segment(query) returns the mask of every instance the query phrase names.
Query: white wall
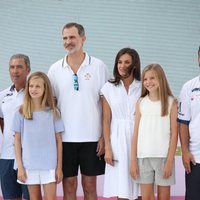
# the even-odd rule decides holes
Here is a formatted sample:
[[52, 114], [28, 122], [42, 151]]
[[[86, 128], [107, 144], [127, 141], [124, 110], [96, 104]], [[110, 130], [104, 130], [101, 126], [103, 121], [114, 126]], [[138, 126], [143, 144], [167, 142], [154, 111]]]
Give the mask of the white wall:
[[[39, 0], [26, 1], [22, 0], [0, 0], [0, 36], [1, 40], [0, 45], [0, 89], [10, 86], [10, 81], [8, 71], [8, 60], [12, 54], [21, 52], [30, 56], [32, 67], [32, 71], [40, 70], [46, 72], [51, 64], [65, 55], [61, 39], [61, 30], [64, 24], [73, 21], [83, 24], [86, 30], [87, 39], [85, 46], [85, 50], [90, 54], [100, 58], [106, 63], [111, 71], [116, 53], [120, 48], [128, 46], [136, 48], [140, 55], [142, 63], [142, 68], [146, 65], [153, 62], [158, 62], [163, 66], [174, 94], [178, 96], [181, 87], [184, 82], [199, 74], [199, 69], [197, 65], [197, 49], [200, 44], [200, 28], [199, 24], [200, 14], [200, 0], [165, 0], [161, 1], [155, 0], [145, 0], [141, 1], [137, 0], [100, 0], [76, 0], [72, 1], [58, 0], [47, 0], [43, 1]], [[184, 172], [180, 157], [176, 157], [176, 171], [177, 183], [172, 189], [172, 195], [184, 195]], [[99, 195], [102, 194], [103, 177], [101, 177], [98, 182]], [[77, 194], [82, 195], [80, 187]], [[59, 185], [59, 195], [62, 191]]]

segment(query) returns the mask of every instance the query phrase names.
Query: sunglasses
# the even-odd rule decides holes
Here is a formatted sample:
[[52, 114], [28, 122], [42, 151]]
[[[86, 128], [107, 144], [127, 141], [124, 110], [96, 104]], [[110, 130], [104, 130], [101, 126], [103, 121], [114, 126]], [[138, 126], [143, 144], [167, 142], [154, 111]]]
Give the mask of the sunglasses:
[[78, 91], [79, 89], [78, 77], [77, 74], [73, 74], [74, 88], [74, 89]]

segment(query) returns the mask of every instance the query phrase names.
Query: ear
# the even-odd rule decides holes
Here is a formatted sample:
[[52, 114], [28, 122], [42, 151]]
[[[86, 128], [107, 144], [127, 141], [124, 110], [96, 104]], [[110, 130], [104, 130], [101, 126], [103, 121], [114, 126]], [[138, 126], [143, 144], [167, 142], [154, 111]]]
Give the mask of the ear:
[[86, 36], [82, 36], [82, 42], [84, 43], [86, 40]]

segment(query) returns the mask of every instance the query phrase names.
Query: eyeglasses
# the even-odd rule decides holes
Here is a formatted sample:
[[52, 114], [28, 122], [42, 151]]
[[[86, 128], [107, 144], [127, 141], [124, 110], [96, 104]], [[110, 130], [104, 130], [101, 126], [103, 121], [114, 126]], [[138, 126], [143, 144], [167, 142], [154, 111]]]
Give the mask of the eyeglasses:
[[78, 91], [79, 89], [78, 77], [77, 74], [73, 74], [74, 88], [74, 89]]

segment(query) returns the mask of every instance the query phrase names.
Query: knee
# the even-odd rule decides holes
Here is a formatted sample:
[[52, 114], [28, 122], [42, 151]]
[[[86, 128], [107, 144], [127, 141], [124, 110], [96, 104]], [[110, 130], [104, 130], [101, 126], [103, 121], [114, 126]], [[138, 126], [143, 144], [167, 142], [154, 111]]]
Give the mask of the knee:
[[77, 189], [77, 180], [73, 178], [65, 178], [63, 181], [63, 187], [64, 193], [75, 193]]
[[92, 181], [83, 181], [82, 184], [83, 189], [84, 193], [91, 194], [92, 193], [96, 193], [96, 182]]

